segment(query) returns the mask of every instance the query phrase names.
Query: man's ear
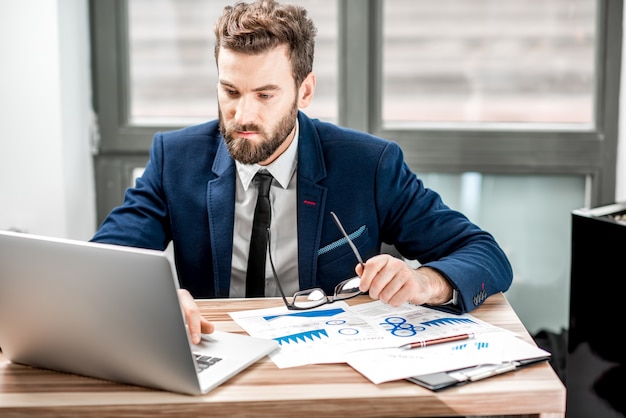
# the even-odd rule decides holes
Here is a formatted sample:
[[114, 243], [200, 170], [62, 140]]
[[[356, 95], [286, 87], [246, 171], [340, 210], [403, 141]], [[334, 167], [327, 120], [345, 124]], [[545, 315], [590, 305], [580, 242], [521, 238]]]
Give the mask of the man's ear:
[[305, 108], [309, 105], [312, 100], [314, 96], [315, 89], [316, 83], [316, 75], [312, 72], [307, 75], [307, 76], [302, 83], [299, 89], [298, 94], [298, 108]]

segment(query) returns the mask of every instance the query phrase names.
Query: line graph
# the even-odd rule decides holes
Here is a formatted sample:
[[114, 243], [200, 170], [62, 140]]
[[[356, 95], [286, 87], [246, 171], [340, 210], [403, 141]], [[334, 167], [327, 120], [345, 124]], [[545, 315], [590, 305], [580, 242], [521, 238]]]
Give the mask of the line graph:
[[325, 339], [329, 337], [327, 332], [323, 329], [317, 329], [283, 336], [274, 338], [281, 346], [284, 344], [299, 344], [313, 342], [317, 340]]

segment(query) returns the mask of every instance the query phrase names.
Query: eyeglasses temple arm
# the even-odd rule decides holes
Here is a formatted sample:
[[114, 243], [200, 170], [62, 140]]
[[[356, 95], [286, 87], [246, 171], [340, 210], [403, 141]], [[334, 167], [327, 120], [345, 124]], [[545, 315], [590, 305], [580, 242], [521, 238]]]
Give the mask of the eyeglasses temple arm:
[[355, 255], [360, 264], [363, 265], [364, 263], [360, 254], [358, 250], [355, 245], [346, 232], [338, 218], [335, 213], [331, 211], [330, 213], [335, 223], [346, 239], [348, 243]]
[[[282, 298], [284, 302], [287, 307], [291, 307], [287, 300], [277, 275], [274, 265], [271, 251], [268, 251], [269, 255], [270, 265], [272, 270], [272, 274], [274, 281], [275, 281]], [[271, 248], [271, 237], [270, 230], [271, 229], [267, 228], [267, 235], [268, 249]]]

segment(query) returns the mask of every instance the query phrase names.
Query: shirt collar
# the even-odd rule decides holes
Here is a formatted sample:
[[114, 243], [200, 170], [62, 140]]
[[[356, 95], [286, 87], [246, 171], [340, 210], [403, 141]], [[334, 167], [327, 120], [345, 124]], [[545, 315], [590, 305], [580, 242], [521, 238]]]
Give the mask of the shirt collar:
[[275, 179], [280, 185], [285, 190], [288, 186], [291, 178], [296, 169], [297, 161], [297, 149], [299, 134], [299, 124], [296, 119], [294, 137], [288, 148], [273, 162], [266, 166], [262, 166], [258, 164], [245, 164], [235, 161], [238, 174], [245, 190], [247, 190], [257, 172], [261, 169], [267, 170]]

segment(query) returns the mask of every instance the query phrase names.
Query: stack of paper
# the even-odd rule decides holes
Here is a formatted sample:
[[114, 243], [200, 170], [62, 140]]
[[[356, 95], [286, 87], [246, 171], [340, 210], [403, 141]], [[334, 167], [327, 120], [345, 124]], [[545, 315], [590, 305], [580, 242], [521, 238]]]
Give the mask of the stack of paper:
[[[408, 303], [396, 308], [378, 301], [352, 306], [339, 302], [304, 311], [291, 311], [283, 307], [229, 313], [233, 320], [252, 336], [278, 340], [281, 348], [270, 355], [275, 364], [282, 368], [309, 364], [346, 362], [374, 383], [379, 383], [482, 365], [501, 365], [490, 369], [504, 371], [505, 367], [517, 367], [512, 361], [549, 358], [549, 353], [523, 340], [511, 332], [484, 322], [469, 314], [456, 315]], [[470, 334], [473, 338], [412, 349], [399, 348], [408, 343], [458, 335]], [[484, 377], [493, 371], [489, 371], [475, 376]]]

